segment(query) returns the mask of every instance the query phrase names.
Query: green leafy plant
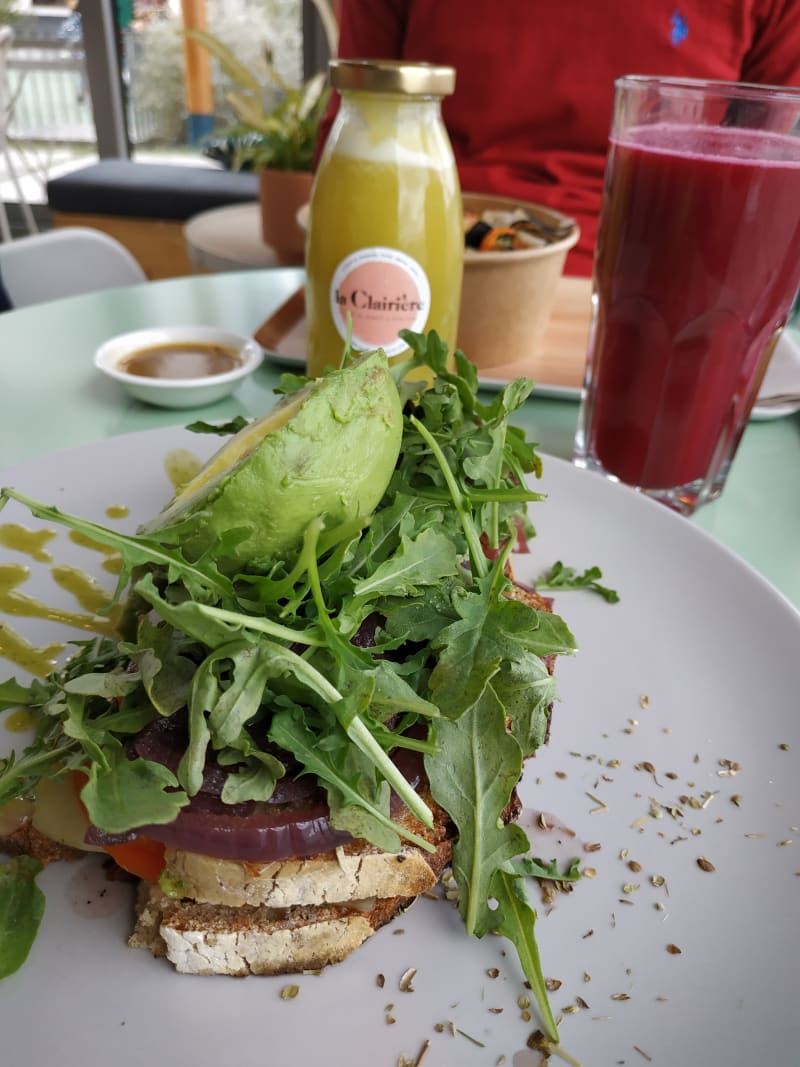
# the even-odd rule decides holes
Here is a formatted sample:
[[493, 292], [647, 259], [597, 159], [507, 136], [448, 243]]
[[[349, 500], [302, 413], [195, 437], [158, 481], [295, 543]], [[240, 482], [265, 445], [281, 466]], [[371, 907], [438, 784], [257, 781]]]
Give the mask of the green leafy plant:
[[253, 70], [240, 61], [230, 47], [214, 35], [202, 30], [186, 30], [186, 36], [203, 46], [220, 64], [225, 74], [240, 89], [227, 92], [226, 98], [239, 121], [227, 134], [234, 144], [233, 169], [311, 171], [320, 123], [327, 106], [329, 95], [325, 73], [318, 73], [298, 87], [289, 86], [274, 67], [270, 50], [264, 50], [271, 86], [280, 92], [279, 102], [270, 110], [265, 106], [266, 89]]
[[0, 0], [0, 26], [5, 25], [13, 25], [19, 21], [21, 14], [17, 8], [17, 0]]
[[[134, 135], [138, 143], [167, 144], [174, 148], [186, 144], [186, 85], [184, 23], [180, 14], [162, 6], [137, 19], [127, 32], [128, 92], [135, 119]], [[263, 43], [268, 40], [275, 57], [275, 65], [287, 80], [294, 83], [302, 60], [302, 33], [298, 24], [297, 5], [285, 0], [241, 0], [233, 5], [227, 0], [205, 0], [207, 29], [226, 43], [239, 59], [266, 81], [263, 63]], [[220, 130], [229, 128], [238, 119], [223, 95], [232, 85], [220, 68], [212, 79], [216, 124]], [[271, 100], [276, 101], [277, 89], [272, 89]], [[227, 153], [220, 161], [229, 166]], [[218, 159], [206, 149], [204, 155]]]

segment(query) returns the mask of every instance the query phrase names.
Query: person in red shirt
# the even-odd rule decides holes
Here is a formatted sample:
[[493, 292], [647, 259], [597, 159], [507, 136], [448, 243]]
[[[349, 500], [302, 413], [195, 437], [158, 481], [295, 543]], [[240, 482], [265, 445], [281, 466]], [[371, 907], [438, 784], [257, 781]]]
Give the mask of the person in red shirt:
[[[800, 85], [800, 0], [363, 0], [341, 0], [339, 58], [396, 58], [447, 64], [456, 68], [456, 92], [443, 101], [443, 115], [453, 146], [463, 191], [495, 193], [546, 204], [578, 219], [582, 239], [567, 259], [567, 274], [591, 275], [611, 117], [614, 79], [627, 73], [743, 81], [777, 85]], [[338, 102], [334, 99], [322, 128], [321, 143], [327, 135]]]

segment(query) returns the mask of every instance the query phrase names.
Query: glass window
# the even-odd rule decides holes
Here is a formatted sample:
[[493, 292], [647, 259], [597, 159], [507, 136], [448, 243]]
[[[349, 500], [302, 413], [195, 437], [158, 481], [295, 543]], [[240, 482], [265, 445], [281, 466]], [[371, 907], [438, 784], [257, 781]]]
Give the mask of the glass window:
[[[270, 54], [278, 74], [289, 84], [298, 85], [303, 75], [302, 0], [195, 0], [194, 4], [177, 0], [110, 0], [114, 14], [131, 154], [138, 160], [215, 164], [219, 154], [192, 134], [187, 98], [183, 34], [184, 10], [203, 8], [208, 30], [225, 43], [264, 84], [267, 95], [279, 92], [270, 86], [265, 55]], [[89, 88], [91, 55], [87, 57], [87, 41], [98, 40], [97, 25], [105, 6], [102, 0], [73, 0], [61, 5], [40, 0], [0, 0], [0, 24], [9, 20], [15, 36], [9, 56], [6, 88], [9, 141], [7, 159], [0, 158], [0, 196], [6, 204], [20, 199], [13, 176], [18, 176], [23, 198], [33, 205], [46, 203], [46, 179], [98, 158], [97, 133]], [[235, 119], [226, 97], [231, 88], [215, 60], [211, 65], [212, 120], [206, 142], [218, 138]]]
[[[202, 144], [193, 143], [185, 80], [183, 22], [179, 0], [139, 0], [135, 5], [136, 17], [122, 30], [123, 50], [123, 77], [126, 88], [129, 129], [135, 156], [170, 149], [196, 155], [202, 152]], [[288, 84], [297, 85], [302, 76], [301, 0], [204, 0], [207, 30], [229, 47], [240, 61], [266, 86], [265, 93], [277, 98], [278, 89], [270, 89], [266, 56], [270, 54], [277, 72]], [[214, 117], [213, 130], [218, 134], [234, 124], [236, 118], [225, 97], [234, 87], [226, 79], [217, 62], [212, 60], [210, 67]]]

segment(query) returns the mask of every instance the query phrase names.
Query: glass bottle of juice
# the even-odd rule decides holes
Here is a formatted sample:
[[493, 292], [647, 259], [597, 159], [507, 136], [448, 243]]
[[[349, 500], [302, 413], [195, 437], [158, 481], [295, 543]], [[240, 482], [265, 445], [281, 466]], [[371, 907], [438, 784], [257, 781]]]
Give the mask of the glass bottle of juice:
[[454, 90], [454, 68], [388, 61], [331, 61], [331, 84], [341, 95], [341, 104], [320, 159], [312, 191], [306, 249], [307, 371], [310, 376], [319, 376], [326, 366], [339, 366], [349, 329], [353, 350], [383, 348], [392, 359], [401, 359], [408, 348], [398, 335], [401, 328], [422, 332], [435, 329], [453, 352], [455, 347], [463, 265], [463, 226], [460, 190], [451, 145], [441, 118], [440, 99]]

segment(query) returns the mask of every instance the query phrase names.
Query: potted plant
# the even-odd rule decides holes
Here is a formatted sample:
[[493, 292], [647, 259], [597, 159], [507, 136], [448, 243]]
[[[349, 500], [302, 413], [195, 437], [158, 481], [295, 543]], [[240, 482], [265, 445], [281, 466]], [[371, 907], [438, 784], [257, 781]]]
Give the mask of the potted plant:
[[269, 49], [265, 52], [271, 87], [279, 93], [278, 103], [270, 109], [265, 106], [268, 87], [263, 85], [255, 73], [238, 60], [230, 48], [212, 34], [201, 30], [187, 30], [186, 35], [200, 44], [219, 62], [226, 75], [238, 88], [225, 94], [239, 122], [226, 133], [234, 145], [231, 164], [234, 169], [249, 169], [259, 174], [262, 232], [264, 242], [274, 249], [281, 263], [302, 264], [304, 251], [304, 234], [295, 220], [298, 211], [310, 198], [313, 160], [320, 122], [326, 110], [329, 94], [325, 73], [319, 73], [298, 87], [289, 86], [275, 69]]

